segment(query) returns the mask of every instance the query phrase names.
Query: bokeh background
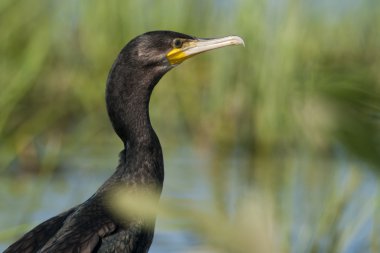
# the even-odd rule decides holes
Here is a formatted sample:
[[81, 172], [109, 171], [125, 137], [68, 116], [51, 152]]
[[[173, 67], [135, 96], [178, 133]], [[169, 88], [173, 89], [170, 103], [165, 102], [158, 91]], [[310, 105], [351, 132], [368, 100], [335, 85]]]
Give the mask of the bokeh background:
[[114, 170], [122, 144], [113, 132], [105, 110], [104, 93], [107, 74], [120, 49], [133, 37], [150, 30], [173, 30], [201, 37], [238, 35], [244, 38], [247, 47], [231, 47], [201, 55], [186, 62], [166, 75], [154, 91], [150, 106], [152, 122], [161, 141], [165, 158], [166, 176], [162, 202], [165, 210], [158, 216], [155, 239], [150, 252], [345, 252], [380, 252], [380, 196], [378, 187], [380, 159], [380, 2], [376, 0], [321, 0], [197, 0], [155, 1], [149, 0], [113, 1], [89, 0], [0, 0], [0, 251], [27, 230], [44, 220], [87, 199]]

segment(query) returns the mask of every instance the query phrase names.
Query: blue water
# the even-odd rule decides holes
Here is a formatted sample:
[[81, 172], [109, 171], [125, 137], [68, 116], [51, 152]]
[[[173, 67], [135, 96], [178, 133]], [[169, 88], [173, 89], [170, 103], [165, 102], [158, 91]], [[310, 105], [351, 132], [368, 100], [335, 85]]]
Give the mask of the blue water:
[[[337, 251], [343, 253], [370, 252], [369, 247], [372, 230], [378, 225], [375, 221], [375, 202], [378, 197], [377, 177], [368, 170], [358, 170], [348, 169], [350, 163], [342, 162], [337, 169], [332, 169], [321, 182], [317, 180], [317, 192], [312, 192], [308, 181], [304, 177], [308, 172], [303, 169], [304, 164], [295, 165], [294, 174], [290, 175], [291, 181], [281, 187], [278, 194], [283, 201], [282, 217], [287, 217], [290, 243], [289, 253], [310, 252], [312, 246], [317, 242], [320, 252], [326, 252], [333, 239], [329, 236], [329, 232], [318, 235], [317, 230], [319, 224], [315, 222], [314, 216], [322, 215], [328, 208], [333, 195], [343, 196], [348, 182], [354, 178], [359, 178], [358, 187], [354, 190], [342, 211], [334, 220], [339, 220], [337, 229], [343, 233], [352, 233]], [[68, 170], [53, 178], [26, 180], [1, 178], [0, 193], [0, 225], [2, 232], [21, 224], [27, 224], [32, 227], [49, 218], [73, 206], [82, 202], [92, 195], [107, 177], [113, 172], [116, 161], [99, 162], [90, 157], [86, 163], [84, 159], [67, 164]], [[214, 200], [210, 168], [214, 165], [209, 156], [186, 149], [176, 151], [176, 155], [165, 157], [165, 170], [166, 174], [162, 200], [185, 201], [200, 210], [209, 210]], [[189, 229], [191, 221], [184, 219], [176, 218], [170, 219], [159, 216], [157, 220], [154, 240], [150, 252], [154, 253], [173, 252], [197, 252], [201, 249], [205, 252], [212, 252], [204, 250], [207, 244], [201, 237]], [[235, 213], [241, 195], [249, 189], [242, 180], [243, 168], [248, 163], [242, 158], [226, 159], [221, 166], [230, 168], [228, 173], [226, 204], [230, 213]], [[4, 250], [13, 240], [0, 242], [0, 251]], [[109, 170], [100, 169], [109, 167]]]

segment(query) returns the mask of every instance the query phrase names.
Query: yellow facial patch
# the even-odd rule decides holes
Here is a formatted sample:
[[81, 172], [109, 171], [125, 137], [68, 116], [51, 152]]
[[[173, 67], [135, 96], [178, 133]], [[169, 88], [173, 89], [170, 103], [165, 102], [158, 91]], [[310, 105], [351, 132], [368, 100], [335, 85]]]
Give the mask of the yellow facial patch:
[[185, 53], [182, 49], [178, 48], [175, 48], [171, 50], [166, 56], [170, 63], [171, 64], [173, 65], [178, 64], [182, 62], [188, 58], [191, 57]]

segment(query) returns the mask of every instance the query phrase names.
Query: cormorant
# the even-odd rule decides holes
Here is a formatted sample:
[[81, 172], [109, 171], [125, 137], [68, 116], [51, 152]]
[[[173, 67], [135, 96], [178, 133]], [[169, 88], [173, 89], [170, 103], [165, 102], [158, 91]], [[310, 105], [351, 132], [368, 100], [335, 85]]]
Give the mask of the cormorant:
[[159, 140], [151, 125], [148, 108], [151, 94], [153, 89], [163, 75], [185, 60], [199, 53], [226, 46], [244, 44], [240, 37], [232, 36], [216, 39], [201, 39], [171, 31], [153, 31], [141, 35], [133, 39], [121, 50], [110, 71], [107, 82], [106, 93], [106, 100], [107, 110], [114, 129], [123, 142], [124, 148], [120, 154], [119, 163], [113, 175], [85, 202], [45, 221], [27, 233], [23, 237], [7, 248], [5, 252], [25, 253], [30, 252], [116, 252], [139, 253], [148, 252], [154, 233], [154, 222], [145, 220], [140, 217], [125, 219], [120, 219], [115, 216], [107, 200], [113, 189], [118, 186], [122, 186], [132, 192], [139, 187], [154, 192], [159, 196], [162, 189], [164, 177], [164, 168], [162, 152]]

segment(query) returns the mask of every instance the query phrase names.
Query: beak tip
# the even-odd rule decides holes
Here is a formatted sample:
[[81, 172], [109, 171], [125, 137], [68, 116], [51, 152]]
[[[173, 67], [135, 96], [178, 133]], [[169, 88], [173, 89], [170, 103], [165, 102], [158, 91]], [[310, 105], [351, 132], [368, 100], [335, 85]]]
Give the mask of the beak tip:
[[237, 36], [231, 36], [231, 38], [235, 45], [243, 45], [241, 46], [245, 47], [245, 43], [243, 39], [241, 37]]

